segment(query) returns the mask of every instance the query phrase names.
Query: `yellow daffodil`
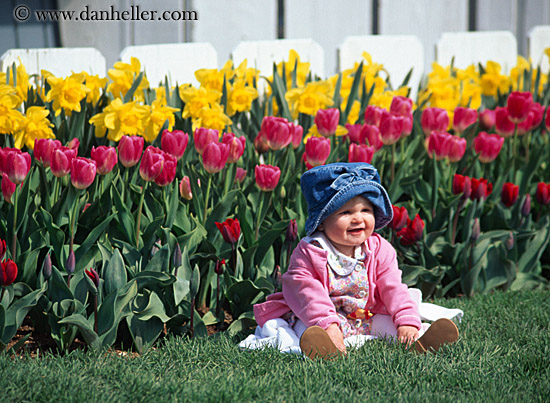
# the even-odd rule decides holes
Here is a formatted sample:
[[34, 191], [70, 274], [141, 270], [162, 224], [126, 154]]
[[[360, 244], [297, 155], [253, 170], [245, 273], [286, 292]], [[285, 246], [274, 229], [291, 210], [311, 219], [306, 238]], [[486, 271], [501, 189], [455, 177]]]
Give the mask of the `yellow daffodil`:
[[[215, 69], [200, 69], [195, 72], [195, 77], [202, 87], [208, 90], [215, 90], [221, 92], [223, 91], [223, 84], [225, 79], [227, 83], [233, 78], [234, 74], [232, 67], [232, 61], [228, 60], [225, 64], [223, 68], [219, 70]], [[230, 84], [225, 84], [228, 86]]]
[[[316, 124], [313, 124], [308, 131], [307, 135], [304, 138], [303, 142], [306, 143], [308, 138], [312, 137], [323, 137], [319, 132], [317, 127]], [[338, 125], [336, 131], [334, 135], [339, 137], [345, 135], [349, 132], [348, 131], [344, 126]]]
[[218, 104], [221, 98], [222, 94], [221, 92], [214, 90], [210, 90], [202, 87], [198, 89], [191, 86], [180, 86], [179, 92], [180, 94], [180, 98], [186, 103], [181, 116], [185, 119], [190, 117], [194, 119], [198, 118], [200, 111], [204, 108], [209, 108], [211, 105]]
[[15, 143], [15, 148], [21, 148], [25, 145], [32, 150], [34, 147], [35, 140], [39, 138], [56, 138], [51, 128], [53, 125], [47, 118], [49, 111], [43, 107], [37, 106], [31, 106], [26, 111], [17, 130], [14, 135]]
[[359, 117], [359, 115], [361, 107], [361, 102], [358, 100], [354, 100], [349, 114], [348, 115], [347, 119], [347, 123], [351, 124], [355, 124]]
[[86, 87], [90, 90], [87, 95], [86, 101], [94, 106], [97, 104], [108, 81], [106, 77], [101, 78], [97, 75], [91, 75], [83, 71], [78, 74], [74, 74], [70, 77], [83, 77], [82, 81]]
[[66, 115], [70, 116], [72, 111], [80, 112], [81, 108], [80, 102], [92, 91], [82, 83], [82, 77], [76, 76], [76, 79], [72, 77], [63, 78], [49, 77], [47, 81], [51, 88], [46, 95], [46, 102], [53, 102], [52, 106], [55, 111], [55, 117], [60, 114], [62, 109], [65, 111]]
[[[28, 92], [29, 88], [32, 88], [29, 81], [29, 77], [23, 64], [16, 65], [16, 86], [14, 86], [15, 90], [19, 100], [18, 106], [27, 100]], [[4, 79], [8, 81], [2, 81], [2, 83], [7, 82], [11, 85], [14, 85], [13, 76], [13, 72], [10, 68], [10, 76]]]
[[237, 80], [228, 92], [227, 101], [227, 112], [229, 116], [233, 116], [237, 112], [250, 111], [252, 103], [259, 95], [257, 90], [253, 87], [245, 85], [246, 84], [244, 80]]
[[[11, 86], [4, 84], [0, 84], [0, 132], [6, 134], [13, 134], [19, 127], [23, 119], [21, 112], [16, 109], [20, 101], [16, 94], [16, 90]], [[0, 83], [2, 82], [0, 76]]]
[[333, 89], [328, 81], [316, 81], [314, 82], [310, 82], [304, 87], [292, 89], [286, 93], [285, 97], [291, 109], [294, 118], [297, 118], [298, 113], [302, 113], [314, 116], [319, 109], [323, 109], [327, 107], [332, 106], [333, 102], [332, 95]]
[[488, 61], [485, 70], [485, 74], [482, 75], [480, 83], [482, 90], [482, 94], [490, 96], [496, 96], [498, 92], [505, 93], [509, 91], [510, 86], [510, 82], [509, 77], [501, 74], [501, 66], [497, 63], [492, 61]]
[[303, 87], [305, 84], [308, 75], [310, 71], [310, 62], [301, 62], [299, 54], [292, 48], [289, 52], [288, 62], [281, 62], [277, 64], [277, 72], [281, 77], [283, 73], [283, 66], [284, 66], [287, 85], [287, 89], [291, 87], [293, 73], [296, 68], [296, 87]]
[[[116, 62], [113, 67], [115, 68], [108, 70], [108, 76], [112, 81], [109, 85], [107, 91], [111, 93], [114, 96], [120, 98], [124, 97], [141, 71], [141, 64], [137, 58], [131, 57], [131, 64], [120, 62]], [[134, 95], [135, 100], [143, 100], [143, 90], [149, 87], [149, 84], [145, 75], [144, 75]]]
[[234, 70], [234, 75], [236, 79], [243, 80], [247, 83], [245, 84], [252, 87], [254, 86], [254, 80], [257, 84], [259, 77], [259, 70], [252, 68], [247, 68], [247, 58]]
[[142, 105], [138, 105], [135, 100], [124, 104], [120, 98], [115, 98], [104, 110], [103, 112], [92, 117], [89, 122], [95, 125], [95, 135], [98, 137], [104, 137], [106, 128], [108, 131], [107, 138], [112, 141], [118, 142], [124, 135], [143, 135], [146, 121], [149, 116], [149, 111], [147, 107]]
[[179, 109], [167, 106], [166, 107], [165, 99], [157, 99], [153, 101], [151, 106], [146, 106], [149, 110], [149, 116], [145, 126], [145, 130], [143, 136], [147, 142], [151, 143], [155, 140], [166, 121], [168, 121], [168, 130], [172, 130], [175, 122], [175, 118], [174, 114]]
[[194, 131], [197, 128], [202, 127], [211, 129], [215, 129], [222, 133], [227, 125], [231, 125], [232, 123], [231, 119], [225, 114], [221, 105], [217, 104], [214, 104], [209, 107], [204, 107], [198, 111], [198, 115], [193, 121], [192, 127]]

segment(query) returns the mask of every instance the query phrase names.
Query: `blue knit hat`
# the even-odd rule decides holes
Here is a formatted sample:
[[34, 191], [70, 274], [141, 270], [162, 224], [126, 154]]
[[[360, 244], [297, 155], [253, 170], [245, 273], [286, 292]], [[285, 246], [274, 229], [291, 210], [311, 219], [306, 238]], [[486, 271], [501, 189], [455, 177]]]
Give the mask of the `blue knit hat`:
[[302, 192], [307, 202], [308, 208], [308, 216], [305, 227], [306, 235], [311, 235], [324, 220], [350, 200], [357, 196], [364, 196], [374, 206], [375, 229], [379, 229], [390, 223], [393, 217], [392, 204], [386, 191], [381, 184], [378, 172], [372, 165], [365, 163], [333, 163], [312, 168], [303, 174], [300, 181]]

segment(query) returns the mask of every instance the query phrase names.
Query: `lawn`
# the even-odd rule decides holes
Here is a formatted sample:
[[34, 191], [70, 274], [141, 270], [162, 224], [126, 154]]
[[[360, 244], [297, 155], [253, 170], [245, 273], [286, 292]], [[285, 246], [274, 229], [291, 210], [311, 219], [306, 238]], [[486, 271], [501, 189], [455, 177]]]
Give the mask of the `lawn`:
[[482, 295], [469, 299], [435, 300], [437, 304], [464, 309], [464, 320], [459, 326], [462, 338], [454, 345], [445, 347], [436, 354], [419, 355], [400, 346], [374, 341], [342, 358], [331, 362], [313, 361], [271, 350], [241, 352], [237, 347], [238, 338], [232, 339], [225, 334], [189, 340], [180, 338], [165, 339], [161, 346], [140, 356], [74, 351], [64, 356], [46, 355], [40, 358], [0, 356], [0, 388], [3, 401], [266, 401], [530, 401], [548, 401], [550, 394], [550, 291], [521, 291]]

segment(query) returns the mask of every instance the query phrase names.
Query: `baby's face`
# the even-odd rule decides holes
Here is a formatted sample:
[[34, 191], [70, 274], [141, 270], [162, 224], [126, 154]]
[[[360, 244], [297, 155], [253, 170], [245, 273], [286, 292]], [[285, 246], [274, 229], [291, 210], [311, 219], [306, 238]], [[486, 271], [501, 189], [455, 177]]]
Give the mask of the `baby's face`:
[[349, 201], [322, 222], [318, 229], [323, 231], [325, 235], [340, 252], [352, 258], [356, 247], [364, 243], [373, 232], [375, 225], [374, 208], [370, 202], [362, 196], [357, 196]]

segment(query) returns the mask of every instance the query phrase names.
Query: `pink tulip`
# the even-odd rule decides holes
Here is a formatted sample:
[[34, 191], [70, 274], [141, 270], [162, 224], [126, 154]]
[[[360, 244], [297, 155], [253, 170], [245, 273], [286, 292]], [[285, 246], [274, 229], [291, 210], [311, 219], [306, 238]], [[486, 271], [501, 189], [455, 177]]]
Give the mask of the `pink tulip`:
[[79, 148], [80, 142], [77, 138], [73, 138], [66, 146], [71, 149], [76, 151], [76, 154], [78, 154], [78, 150]]
[[408, 136], [412, 132], [413, 124], [413, 118], [412, 109], [413, 103], [412, 99], [406, 97], [400, 96], [394, 96], [390, 108], [390, 114], [395, 116], [399, 116], [403, 118], [403, 123], [401, 136]]
[[403, 131], [403, 117], [395, 116], [389, 114], [385, 114], [380, 122], [380, 136], [381, 140], [384, 145], [390, 145], [396, 143], [400, 138]]
[[376, 152], [384, 145], [380, 135], [380, 131], [377, 127], [373, 125], [365, 124], [362, 128], [360, 135], [360, 143], [364, 144], [368, 144], [373, 147]]
[[164, 152], [157, 148], [152, 146], [148, 146], [145, 150], [140, 165], [139, 169], [140, 175], [144, 181], [152, 181], [156, 179], [160, 174], [163, 168], [164, 162]]
[[515, 129], [515, 124], [510, 120], [507, 109], [503, 107], [497, 107], [495, 110], [495, 131], [500, 135], [504, 137], [509, 137], [513, 136]]
[[144, 141], [143, 137], [139, 136], [128, 136], [124, 135], [120, 140], [117, 147], [120, 161], [122, 165], [128, 168], [135, 166], [139, 161], [141, 157], [143, 150], [144, 145]]
[[466, 149], [467, 143], [466, 139], [462, 138], [458, 136], [450, 136], [448, 141], [447, 148], [448, 148], [447, 155], [449, 162], [457, 162], [461, 160], [464, 154]]
[[479, 154], [479, 160], [483, 163], [488, 163], [494, 161], [500, 152], [505, 139], [497, 134], [489, 134], [486, 132], [480, 132], [474, 139], [474, 148], [476, 153]]
[[31, 165], [31, 158], [29, 153], [18, 150], [10, 150], [5, 157], [5, 162], [4, 171], [8, 176], [11, 182], [15, 183], [16, 185], [22, 183], [26, 177], [30, 169]]
[[187, 200], [192, 200], [193, 197], [190, 182], [190, 180], [188, 176], [184, 176], [181, 181], [179, 187], [179, 189], [181, 197]]
[[260, 131], [254, 140], [254, 146], [257, 152], [260, 154], [266, 153], [269, 149], [265, 135], [266, 134], [261, 131]]
[[463, 107], [459, 107], [455, 108], [453, 120], [453, 127], [455, 134], [460, 134], [465, 131], [466, 128], [473, 124], [477, 121], [477, 110]]
[[237, 137], [232, 133], [224, 133], [222, 139], [222, 143], [229, 145], [229, 154], [228, 158], [227, 163], [233, 163], [237, 162], [239, 158], [243, 155], [245, 147], [246, 141], [245, 136]]
[[95, 178], [96, 174], [96, 164], [93, 160], [81, 157], [76, 157], [72, 159], [71, 166], [71, 182], [74, 187], [78, 189], [85, 189], [90, 186], [93, 182]]
[[279, 167], [270, 165], [256, 165], [255, 170], [255, 178], [257, 186], [263, 191], [270, 191], [274, 190], [278, 183], [280, 178], [281, 172]]
[[350, 163], [355, 162], [360, 162], [371, 163], [374, 153], [374, 147], [362, 144], [351, 143], [349, 147], [348, 160]]
[[3, 172], [2, 176], [1, 187], [3, 197], [6, 202], [11, 204], [12, 202], [11, 200], [12, 196], [16, 189], [16, 184], [10, 181], [7, 174]]
[[432, 131], [427, 140], [427, 147], [428, 155], [433, 159], [435, 154], [436, 160], [441, 160], [448, 156], [449, 150], [449, 144], [451, 135], [447, 132], [441, 131]]
[[517, 134], [518, 136], [522, 136], [528, 133], [534, 126], [533, 121], [534, 117], [534, 113], [533, 112], [529, 112], [526, 118], [517, 124]]
[[524, 92], [514, 91], [508, 96], [506, 109], [508, 113], [510, 120], [515, 123], [519, 123], [527, 118], [529, 111], [533, 102], [533, 98], [531, 92]]
[[278, 117], [267, 116], [263, 119], [260, 131], [268, 147], [273, 150], [278, 150], [287, 146], [291, 143], [294, 132], [294, 128], [286, 119]]
[[235, 183], [242, 183], [244, 180], [247, 174], [247, 170], [243, 169], [244, 168], [237, 167], [235, 177]]
[[537, 102], [533, 102], [529, 113], [533, 115], [533, 118], [531, 130], [537, 128], [541, 123], [544, 117], [544, 106]]
[[99, 146], [96, 148], [92, 146], [91, 155], [91, 159], [96, 162], [97, 169], [97, 173], [101, 175], [105, 175], [112, 171], [118, 160], [116, 149], [113, 147], [103, 146]]
[[346, 128], [348, 132], [346, 136], [349, 138], [350, 142], [358, 144], [361, 142], [361, 131], [364, 125], [360, 124], [354, 124], [352, 125], [348, 123], [346, 123], [345, 128]]
[[157, 185], [162, 187], [166, 186], [171, 183], [174, 179], [176, 174], [177, 161], [176, 157], [168, 153], [164, 152], [163, 153], [164, 162], [160, 173], [154, 180]]
[[12, 152], [21, 153], [21, 150], [20, 150], [16, 148], [11, 148], [5, 147], [7, 148], [0, 148], [0, 174], [6, 172], [7, 159], [8, 155], [12, 153]]
[[485, 130], [491, 130], [495, 125], [496, 119], [496, 115], [494, 110], [490, 110], [486, 109], [484, 111], [480, 112], [480, 123], [481, 127]]
[[171, 132], [168, 130], [163, 130], [161, 138], [161, 146], [162, 150], [170, 154], [175, 157], [178, 162], [181, 159], [184, 153], [188, 143], [189, 138], [188, 134], [180, 130], [175, 130]]
[[309, 165], [313, 167], [325, 164], [325, 163], [329, 156], [331, 148], [330, 139], [326, 138], [314, 137], [310, 137], [307, 141], [305, 146], [305, 150], [304, 159]]
[[427, 108], [422, 112], [421, 119], [421, 124], [423, 131], [425, 135], [429, 135], [433, 131], [443, 132], [447, 130], [449, 123], [449, 119], [447, 111], [445, 109], [437, 108]]
[[197, 128], [194, 133], [194, 144], [197, 151], [201, 156], [206, 148], [206, 145], [212, 142], [219, 142], [219, 131], [214, 129], [201, 128]]
[[41, 138], [35, 139], [34, 152], [34, 158], [42, 163], [44, 167], [49, 167], [50, 163], [51, 157], [53, 150], [62, 146], [61, 142], [58, 140], [47, 139]]
[[314, 121], [318, 131], [323, 137], [328, 137], [332, 135], [336, 132], [338, 125], [340, 117], [340, 113], [339, 109], [335, 108], [331, 108], [327, 109], [319, 109], [316, 114]]
[[377, 127], [379, 126], [383, 113], [388, 113], [385, 109], [371, 105], [368, 105], [365, 110], [364, 117], [365, 123], [369, 125], [373, 125]]
[[203, 152], [202, 157], [203, 161], [203, 165], [206, 171], [212, 174], [221, 171], [224, 167], [228, 159], [229, 153], [229, 145], [217, 142], [209, 142], [206, 146]]
[[77, 155], [76, 151], [68, 147], [62, 146], [52, 151], [50, 163], [50, 168], [54, 176], [59, 177], [63, 177], [69, 173], [71, 169], [71, 165], [72, 161]]
[[299, 125], [295, 125], [294, 123], [289, 123], [289, 124], [291, 128], [292, 135], [290, 136], [292, 137], [291, 142], [293, 149], [297, 149], [300, 145], [302, 143], [303, 133], [303, 127]]

